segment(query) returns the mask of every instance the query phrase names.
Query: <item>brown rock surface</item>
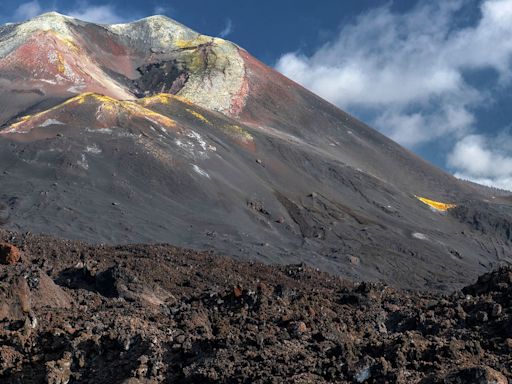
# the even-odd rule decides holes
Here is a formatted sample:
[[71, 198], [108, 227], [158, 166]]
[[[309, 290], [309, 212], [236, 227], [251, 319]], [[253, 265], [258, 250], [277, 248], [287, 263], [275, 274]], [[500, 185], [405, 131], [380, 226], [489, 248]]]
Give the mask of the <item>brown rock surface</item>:
[[[44, 237], [15, 234], [15, 245], [26, 250], [26, 262], [0, 268], [0, 302], [5, 303], [0, 321], [0, 382], [5, 383], [40, 382], [65, 383], [183, 383], [187, 382], [276, 383], [487, 383], [504, 384], [512, 377], [510, 346], [512, 319], [512, 283], [507, 279], [512, 270], [506, 267], [491, 273], [463, 292], [444, 294], [399, 291], [383, 284], [349, 282], [303, 265], [277, 266], [239, 262], [225, 257], [185, 250], [166, 245], [96, 246]], [[12, 238], [14, 234], [0, 231], [0, 241]], [[482, 321], [478, 313], [498, 313]]]
[[0, 243], [0, 264], [9, 265], [17, 263], [20, 260], [21, 256], [21, 251], [16, 247], [7, 243]]
[[429, 383], [432, 384], [436, 383], [443, 384], [508, 384], [507, 378], [502, 374], [491, 368], [484, 366], [465, 368], [451, 372], [438, 380], [429, 380], [425, 381], [425, 384]]

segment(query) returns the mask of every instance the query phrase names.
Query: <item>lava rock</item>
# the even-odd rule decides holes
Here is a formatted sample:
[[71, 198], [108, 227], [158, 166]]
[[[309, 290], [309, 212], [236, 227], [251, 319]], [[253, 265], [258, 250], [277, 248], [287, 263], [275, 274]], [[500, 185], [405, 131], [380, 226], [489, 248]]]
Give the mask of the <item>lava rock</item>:
[[21, 256], [21, 252], [17, 247], [7, 243], [0, 243], [0, 264], [7, 265], [11, 265], [15, 264], [20, 261]]
[[451, 373], [447, 375], [441, 383], [450, 384], [464, 384], [468, 383], [475, 384], [508, 384], [508, 380], [506, 379], [504, 375], [489, 367], [485, 366], [480, 366], [482, 367], [477, 367], [462, 369]]
[[491, 313], [492, 317], [497, 317], [501, 315], [502, 313], [502, 306], [499, 304], [494, 304], [492, 307]]

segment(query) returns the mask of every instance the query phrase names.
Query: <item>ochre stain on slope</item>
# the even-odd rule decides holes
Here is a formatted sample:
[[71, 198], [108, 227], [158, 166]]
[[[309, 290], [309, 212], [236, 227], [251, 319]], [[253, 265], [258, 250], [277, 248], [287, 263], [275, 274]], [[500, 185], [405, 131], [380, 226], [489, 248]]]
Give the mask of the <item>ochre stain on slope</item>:
[[416, 198], [425, 204], [439, 211], [446, 211], [449, 209], [454, 208], [457, 206], [455, 204], [449, 203], [445, 203], [436, 201], [422, 197], [418, 196], [415, 196]]

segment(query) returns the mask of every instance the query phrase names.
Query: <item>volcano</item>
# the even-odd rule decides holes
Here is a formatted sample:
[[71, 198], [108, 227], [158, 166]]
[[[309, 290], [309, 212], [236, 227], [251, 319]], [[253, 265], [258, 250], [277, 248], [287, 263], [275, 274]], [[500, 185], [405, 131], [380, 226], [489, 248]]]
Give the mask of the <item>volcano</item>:
[[96, 25], [51, 12], [19, 24], [0, 26], [0, 222], [5, 229], [49, 234], [94, 243], [164, 243], [269, 263], [304, 263], [324, 271], [355, 279], [380, 280], [401, 288], [428, 288], [442, 291], [467, 284], [487, 269], [512, 262], [512, 199], [505, 193], [461, 181], [433, 166], [371, 128], [262, 63], [239, 46], [219, 38], [205, 36], [161, 15], [126, 24]]

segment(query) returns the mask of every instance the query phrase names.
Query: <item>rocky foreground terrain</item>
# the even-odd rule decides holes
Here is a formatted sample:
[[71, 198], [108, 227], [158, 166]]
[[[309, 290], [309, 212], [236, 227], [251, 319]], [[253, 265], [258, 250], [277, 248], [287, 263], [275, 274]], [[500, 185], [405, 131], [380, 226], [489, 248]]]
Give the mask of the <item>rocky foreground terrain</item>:
[[177, 383], [181, 382], [274, 383], [307, 383], [328, 382], [351, 383], [507, 383], [512, 376], [512, 268], [502, 268], [480, 277], [476, 283], [451, 294], [408, 292], [373, 283], [352, 283], [302, 265], [276, 266], [241, 262], [207, 253], [199, 253], [164, 245], [98, 246], [0, 230], [0, 382], [5, 383]]

